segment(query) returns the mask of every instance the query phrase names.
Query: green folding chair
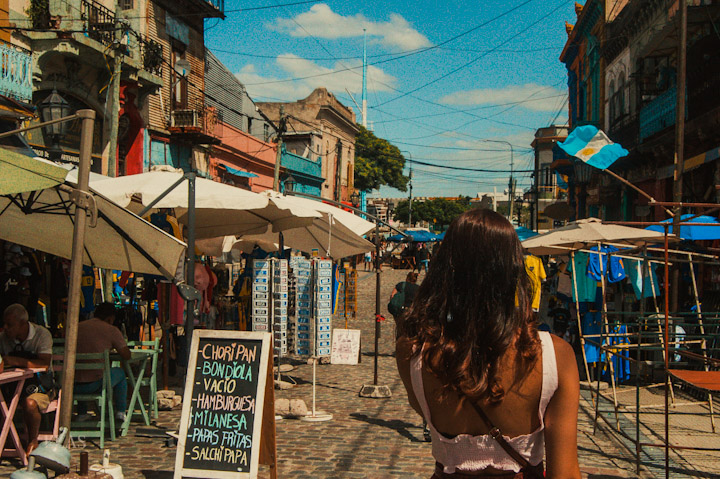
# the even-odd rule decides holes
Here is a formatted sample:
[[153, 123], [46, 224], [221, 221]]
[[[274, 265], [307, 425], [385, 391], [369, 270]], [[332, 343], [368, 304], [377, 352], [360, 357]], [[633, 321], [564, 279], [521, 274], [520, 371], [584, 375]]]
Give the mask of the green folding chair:
[[150, 374], [142, 379], [140, 386], [149, 388], [149, 398], [148, 407], [151, 411], [154, 419], [158, 418], [157, 384], [157, 370], [159, 354], [160, 354], [162, 350], [159, 346], [159, 339], [155, 339], [154, 341], [131, 341], [127, 342], [129, 348], [141, 348], [147, 351], [152, 351], [152, 356], [150, 368]]
[[99, 370], [103, 373], [101, 390], [95, 393], [83, 394], [73, 393], [74, 405], [81, 401], [96, 403], [100, 416], [94, 421], [71, 421], [71, 438], [99, 438], [100, 444], [100, 450], [104, 448], [107, 423], [109, 419], [110, 438], [113, 442], [116, 438], [114, 406], [113, 405], [113, 390], [111, 380], [109, 350], [102, 353], [90, 353], [76, 354], [76, 371], [82, 370], [87, 371], [91, 370], [95, 371]]

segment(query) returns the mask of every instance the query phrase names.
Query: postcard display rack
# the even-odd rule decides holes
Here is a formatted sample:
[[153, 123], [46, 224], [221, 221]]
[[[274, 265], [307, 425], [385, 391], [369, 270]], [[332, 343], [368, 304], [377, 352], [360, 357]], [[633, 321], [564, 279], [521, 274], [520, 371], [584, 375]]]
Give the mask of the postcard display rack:
[[252, 312], [252, 331], [273, 332], [274, 353], [277, 358], [288, 356], [288, 262], [284, 259], [273, 259], [266, 260], [253, 260]]
[[318, 422], [332, 419], [332, 415], [316, 410], [316, 378], [317, 362], [319, 358], [331, 356], [332, 331], [331, 327], [332, 317], [332, 261], [319, 259], [296, 259], [292, 261], [295, 282], [294, 287], [296, 296], [295, 303], [295, 320], [291, 327], [293, 338], [293, 352], [298, 356], [311, 358], [313, 366], [313, 376], [312, 413], [300, 419], [310, 422]]

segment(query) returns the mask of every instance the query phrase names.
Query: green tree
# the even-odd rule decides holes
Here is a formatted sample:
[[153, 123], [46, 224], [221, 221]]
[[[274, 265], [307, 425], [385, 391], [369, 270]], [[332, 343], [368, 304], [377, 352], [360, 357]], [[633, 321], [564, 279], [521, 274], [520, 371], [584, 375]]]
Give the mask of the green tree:
[[[470, 197], [461, 197], [456, 200], [450, 200], [443, 198], [437, 198], [421, 202], [417, 201], [413, 201], [412, 210], [413, 222], [425, 221], [432, 225], [435, 230], [442, 230], [461, 214], [471, 208]], [[403, 222], [407, 224], [409, 217], [408, 201], [404, 200], [399, 202], [394, 211], [394, 220]]]
[[357, 190], [366, 191], [377, 189], [382, 185], [386, 185], [406, 192], [409, 178], [403, 174], [405, 159], [399, 149], [386, 140], [375, 136], [372, 132], [362, 126], [358, 125], [360, 131], [356, 137], [355, 150], [354, 183]]

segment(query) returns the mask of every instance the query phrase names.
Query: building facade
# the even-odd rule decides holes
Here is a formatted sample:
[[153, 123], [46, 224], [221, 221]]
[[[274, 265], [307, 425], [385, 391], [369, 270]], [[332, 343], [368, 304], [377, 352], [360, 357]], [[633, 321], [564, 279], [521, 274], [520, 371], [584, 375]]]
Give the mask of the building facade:
[[259, 108], [277, 125], [280, 121], [282, 108], [286, 124], [286, 133], [282, 136], [288, 153], [319, 162], [322, 167], [320, 177], [325, 180], [321, 188], [321, 196], [337, 201], [348, 202], [354, 189], [355, 138], [359, 130], [356, 124], [354, 112], [336, 99], [334, 95], [324, 88], [317, 88], [307, 98], [290, 103], [258, 103]]
[[[571, 30], [561, 58], [568, 68], [568, 89], [570, 96], [570, 130], [582, 124], [592, 123], [605, 130], [610, 139], [626, 148], [630, 155], [615, 162], [612, 169], [658, 201], [672, 201], [674, 180], [675, 128], [677, 107], [678, 19], [678, 2], [671, 0], [628, 0], [619, 2], [588, 1], [584, 7], [578, 7], [578, 21]], [[719, 200], [716, 186], [720, 181], [720, 87], [720, 37], [714, 27], [720, 20], [720, 3], [716, 0], [688, 0], [688, 27], [684, 153], [683, 202], [715, 202]], [[576, 166], [572, 169], [579, 216], [597, 216], [610, 220], [662, 220], [666, 217], [662, 208], [649, 206], [646, 198], [601, 172]], [[588, 100], [597, 81], [592, 71], [599, 71], [598, 99]], [[600, 48], [599, 56], [591, 55], [590, 36], [596, 38]], [[583, 83], [582, 78], [590, 78], [592, 83]]]
[[554, 220], [569, 219], [569, 214], [567, 218], [562, 218], [555, 214], [545, 216], [545, 209], [550, 205], [563, 203], [567, 205], [567, 209], [571, 208], [569, 201], [569, 180], [568, 175], [558, 172], [554, 167], [554, 163], [567, 156], [556, 145], [566, 139], [568, 134], [568, 127], [552, 125], [537, 130], [531, 146], [534, 150], [535, 158], [533, 187], [528, 196], [532, 208], [531, 221], [531, 229], [536, 231], [554, 228]]
[[207, 109], [217, 112], [219, 125], [218, 138], [219, 142], [208, 149], [208, 174], [215, 179], [257, 192], [272, 189], [277, 151], [277, 144], [269, 142], [275, 134], [274, 126], [264, 119], [256, 110], [255, 104], [248, 94], [244, 86], [209, 50], [206, 55], [205, 74], [205, 104]]

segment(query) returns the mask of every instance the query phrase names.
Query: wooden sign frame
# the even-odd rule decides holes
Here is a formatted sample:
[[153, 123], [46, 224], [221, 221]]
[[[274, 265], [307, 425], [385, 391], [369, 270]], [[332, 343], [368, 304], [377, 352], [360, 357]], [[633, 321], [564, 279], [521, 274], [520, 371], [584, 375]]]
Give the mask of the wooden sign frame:
[[[191, 478], [224, 479], [257, 479], [260, 460], [269, 466], [273, 477], [277, 475], [274, 403], [274, 386], [272, 377], [273, 345], [271, 333], [219, 330], [195, 330], [190, 347], [190, 356], [183, 399], [183, 406], [179, 430], [174, 472], [174, 479]], [[199, 342], [201, 338], [238, 339], [262, 340], [258, 377], [254, 419], [252, 433], [253, 443], [250, 456], [250, 472], [226, 471], [218, 471], [203, 469], [191, 469], [183, 467], [190, 414], [192, 409], [192, 397], [195, 378]]]

